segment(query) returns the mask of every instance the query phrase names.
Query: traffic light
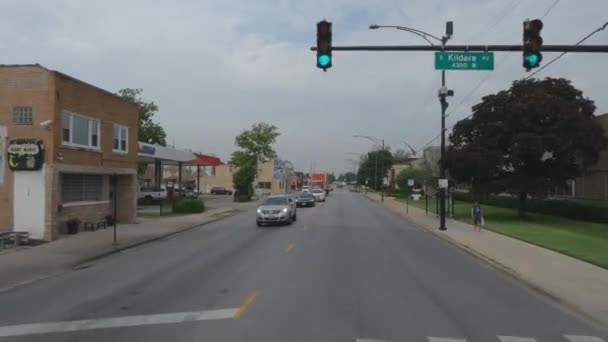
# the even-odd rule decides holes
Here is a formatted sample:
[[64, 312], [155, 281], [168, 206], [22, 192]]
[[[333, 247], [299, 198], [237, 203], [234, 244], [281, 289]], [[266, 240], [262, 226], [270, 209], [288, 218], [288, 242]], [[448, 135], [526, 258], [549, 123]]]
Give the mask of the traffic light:
[[535, 19], [533, 20], [527, 20], [523, 22], [523, 65], [527, 72], [528, 71], [539, 66], [543, 58], [541, 51], [543, 40], [540, 34], [543, 27], [543, 22], [539, 19]]
[[332, 68], [332, 23], [325, 20], [317, 23], [317, 67], [323, 69], [325, 72], [327, 68]]

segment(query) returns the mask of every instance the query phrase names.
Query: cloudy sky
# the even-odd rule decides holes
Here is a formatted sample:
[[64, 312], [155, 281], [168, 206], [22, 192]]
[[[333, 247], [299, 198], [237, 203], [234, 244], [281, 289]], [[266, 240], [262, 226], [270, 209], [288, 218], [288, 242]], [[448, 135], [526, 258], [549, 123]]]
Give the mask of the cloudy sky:
[[[393, 149], [401, 147], [404, 140], [418, 149], [439, 134], [440, 110], [436, 95], [440, 82], [439, 71], [434, 71], [433, 52], [334, 52], [334, 68], [325, 73], [315, 68], [315, 55], [308, 50], [315, 42], [315, 23], [324, 18], [333, 22], [334, 45], [426, 44], [422, 39], [397, 30], [367, 30], [370, 24], [403, 25], [442, 35], [446, 19], [455, 21], [453, 44], [521, 44], [522, 19], [544, 17], [544, 44], [572, 44], [603, 24], [608, 18], [608, 3], [604, 0], [428, 0], [176, 0], [117, 0], [95, 1], [71, 0], [0, 0], [0, 64], [40, 63], [111, 91], [127, 87], [142, 87], [146, 98], [158, 102], [160, 109], [157, 118], [167, 130], [170, 144], [199, 151], [215, 153], [226, 160], [234, 149], [234, 136], [255, 122], [264, 121], [277, 125], [282, 133], [275, 147], [282, 158], [291, 160], [299, 168], [308, 169], [312, 161], [317, 169], [339, 172], [349, 168], [349, 153], [363, 153], [372, 146], [368, 140], [351, 138], [356, 133], [384, 138]], [[456, 93], [448, 110], [448, 125], [468, 115], [471, 106], [483, 95], [508, 87], [511, 81], [527, 76], [521, 65], [521, 53], [495, 53], [496, 68], [493, 72], [461, 71], [447, 73], [447, 83]], [[569, 54], [543, 71], [539, 76], [567, 77], [598, 105], [598, 113], [608, 112], [606, 55]], [[588, 44], [608, 44], [608, 30], [588, 39]], [[545, 62], [556, 56], [545, 52]]]

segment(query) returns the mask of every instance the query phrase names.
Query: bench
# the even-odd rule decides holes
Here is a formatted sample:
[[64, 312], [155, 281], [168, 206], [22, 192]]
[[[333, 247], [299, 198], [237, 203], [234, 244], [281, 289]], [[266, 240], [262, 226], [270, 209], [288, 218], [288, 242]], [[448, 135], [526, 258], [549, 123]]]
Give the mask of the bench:
[[107, 229], [107, 223], [104, 219], [103, 221], [94, 221], [96, 222], [87, 221], [83, 223], [83, 227], [84, 231], [85, 231], [89, 230], [94, 231], [101, 228]]
[[25, 245], [29, 244], [29, 240], [30, 234], [29, 232], [17, 231], [11, 231], [7, 232], [0, 232], [0, 249], [8, 248], [10, 246], [14, 246]]

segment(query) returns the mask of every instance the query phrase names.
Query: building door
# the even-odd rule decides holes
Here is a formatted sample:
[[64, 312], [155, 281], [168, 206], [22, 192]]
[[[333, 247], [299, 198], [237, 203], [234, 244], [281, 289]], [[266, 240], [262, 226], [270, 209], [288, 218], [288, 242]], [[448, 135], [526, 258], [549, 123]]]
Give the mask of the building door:
[[32, 171], [14, 171], [14, 231], [25, 231], [30, 233], [33, 239], [44, 239], [45, 208], [44, 177], [44, 166], [42, 170]]

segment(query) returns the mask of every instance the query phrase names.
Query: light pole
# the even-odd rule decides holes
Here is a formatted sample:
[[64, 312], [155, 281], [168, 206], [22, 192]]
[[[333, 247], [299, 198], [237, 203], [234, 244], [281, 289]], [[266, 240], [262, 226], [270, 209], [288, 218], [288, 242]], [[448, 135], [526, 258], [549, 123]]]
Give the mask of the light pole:
[[[445, 113], [448, 106], [447, 97], [455, 95], [454, 94], [453, 90], [448, 90], [445, 84], [445, 70], [442, 70], [442, 84], [438, 94], [441, 107], [441, 150], [440, 173], [440, 181], [445, 182], [446, 177], [445, 162]], [[419, 30], [402, 26], [388, 25], [370, 25], [368, 29], [392, 28], [408, 32], [416, 35], [424, 39], [432, 46], [434, 45], [431, 39], [441, 43], [442, 52], [445, 48], [445, 44], [453, 36], [453, 22], [449, 20], [446, 24], [446, 34], [440, 38], [426, 32]], [[440, 223], [439, 230], [447, 230], [446, 225], [445, 201], [447, 193], [447, 187], [442, 184], [440, 192]]]
[[[356, 134], [352, 137], [358, 138], [362, 138], [367, 139], [377, 144], [381, 143], [382, 148], [381, 151], [384, 152], [384, 139], [377, 138], [372, 136], [360, 135]], [[380, 162], [381, 162], [381, 174], [382, 178], [381, 191], [381, 200], [383, 203], [384, 199], [384, 183], [383, 185], [384, 177], [384, 157], [383, 157]], [[377, 185], [378, 177], [378, 165], [379, 153], [376, 153], [375, 178], [375, 188], [377, 191], [378, 187], [378, 183]]]

